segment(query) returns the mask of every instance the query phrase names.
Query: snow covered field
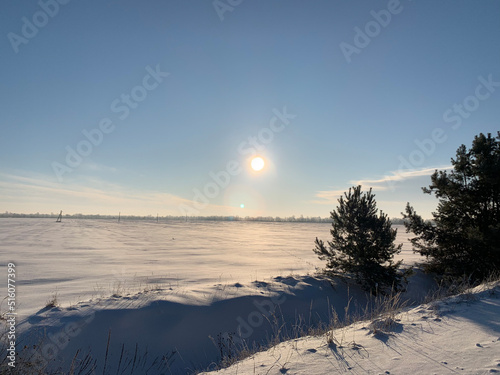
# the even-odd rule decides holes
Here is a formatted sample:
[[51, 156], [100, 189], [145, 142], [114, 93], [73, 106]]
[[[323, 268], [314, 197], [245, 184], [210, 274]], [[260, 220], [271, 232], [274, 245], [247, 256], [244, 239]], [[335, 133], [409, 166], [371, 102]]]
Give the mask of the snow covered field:
[[[367, 303], [367, 295], [356, 287], [337, 282], [333, 289], [329, 282], [313, 276], [316, 268], [324, 266], [312, 251], [315, 236], [328, 240], [330, 224], [231, 222], [163, 222], [87, 220], [65, 220], [59, 224], [50, 219], [3, 219], [0, 223], [0, 269], [5, 269], [8, 262], [16, 263], [17, 299], [20, 315], [18, 327], [22, 344], [37, 345], [30, 355], [51, 368], [68, 370], [76, 351], [80, 350], [79, 361], [89, 352], [97, 363], [98, 373], [103, 373], [104, 367], [113, 373], [145, 373], [147, 366], [152, 366], [149, 374], [164, 373], [182, 374], [214, 366], [214, 362], [234, 355], [234, 351], [248, 343], [265, 344], [271, 336], [296, 337], [305, 326], [315, 326], [329, 321], [333, 309], [342, 317], [347, 306], [352, 311], [360, 311]], [[427, 277], [417, 273], [407, 296], [419, 302], [431, 283]], [[400, 257], [409, 265], [419, 258], [411, 252], [404, 229], [399, 226], [398, 241], [405, 243]], [[57, 291], [58, 307], [44, 307]], [[153, 361], [163, 356], [163, 363]]]
[[[312, 251], [316, 235], [325, 240], [329, 239], [330, 224], [297, 223], [215, 222], [160, 222], [89, 220], [66, 219], [61, 223], [55, 223], [53, 219], [0, 219], [0, 269], [5, 269], [7, 262], [14, 262], [17, 266], [19, 314], [26, 316], [40, 310], [56, 292], [61, 305], [66, 306], [94, 297], [137, 292], [149, 287], [172, 288], [178, 302], [206, 304], [214, 298], [214, 287], [238, 282], [245, 283], [257, 280], [262, 281], [276, 276], [303, 275], [314, 273], [316, 268], [325, 266]], [[398, 241], [405, 244], [399, 257], [411, 261], [419, 257], [412, 253], [404, 227], [398, 226]]]

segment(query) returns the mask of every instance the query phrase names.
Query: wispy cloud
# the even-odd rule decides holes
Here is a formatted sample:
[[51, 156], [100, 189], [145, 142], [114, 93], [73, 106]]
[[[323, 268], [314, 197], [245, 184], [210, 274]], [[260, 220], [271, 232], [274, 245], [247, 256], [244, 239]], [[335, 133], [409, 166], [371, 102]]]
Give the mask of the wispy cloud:
[[[62, 209], [68, 213], [99, 213], [106, 214], [118, 212], [134, 214], [153, 214], [159, 212], [163, 214], [179, 215], [178, 207], [182, 204], [193, 205], [192, 201], [169, 193], [154, 191], [145, 191], [132, 189], [93, 178], [82, 181], [62, 184], [43, 178], [39, 175], [32, 177], [4, 173], [0, 173], [0, 204], [4, 210], [16, 212], [50, 212]], [[212, 204], [207, 206], [207, 210], [221, 213], [228, 212], [230, 207]]]
[[351, 180], [348, 187], [344, 189], [339, 189], [323, 191], [319, 191], [315, 194], [318, 200], [313, 200], [312, 203], [317, 204], [325, 204], [329, 205], [336, 204], [338, 199], [352, 186], [362, 185], [365, 188], [371, 188], [375, 191], [385, 191], [394, 189], [395, 184], [403, 181], [424, 176], [430, 176], [436, 170], [447, 170], [452, 169], [452, 165], [442, 166], [412, 170], [400, 170], [389, 172], [391, 173], [380, 178], [372, 179]]
[[436, 170], [447, 170], [453, 167], [449, 165], [447, 166], [442, 166], [429, 168], [425, 168], [416, 170], [407, 170], [401, 171], [401, 170], [390, 172], [390, 174], [378, 179], [368, 179], [355, 181], [351, 181], [352, 185], [357, 185], [368, 186], [373, 188], [373, 190], [388, 190], [393, 187], [395, 183], [414, 178], [425, 176], [430, 176]]
[[320, 191], [316, 193], [316, 197], [320, 199], [321, 200], [314, 200], [310, 203], [319, 204], [326, 204], [330, 205], [332, 204], [336, 204], [338, 199], [343, 195], [346, 190], [344, 189], [340, 189], [342, 190], [334, 190]]

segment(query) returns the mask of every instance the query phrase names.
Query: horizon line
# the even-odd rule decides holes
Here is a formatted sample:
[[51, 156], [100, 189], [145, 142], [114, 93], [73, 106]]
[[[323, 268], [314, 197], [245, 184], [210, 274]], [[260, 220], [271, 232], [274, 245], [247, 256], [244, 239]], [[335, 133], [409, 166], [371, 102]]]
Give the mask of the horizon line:
[[[213, 221], [260, 221], [277, 222], [281, 221], [288, 222], [315, 222], [319, 223], [326, 222], [332, 223], [331, 217], [294, 215], [288, 216], [251, 216], [229, 215], [184, 215], [166, 215], [162, 216], [158, 215], [121, 215], [120, 211], [119, 214], [83, 214], [79, 213], [71, 214], [63, 214], [61, 217], [81, 219], [138, 219], [143, 220], [147, 219], [154, 220], [184, 220], [189, 219]], [[56, 218], [60, 215], [56, 213], [16, 213], [7, 211], [0, 214], [0, 218]], [[398, 217], [387, 217], [392, 221], [403, 222], [405, 219]]]

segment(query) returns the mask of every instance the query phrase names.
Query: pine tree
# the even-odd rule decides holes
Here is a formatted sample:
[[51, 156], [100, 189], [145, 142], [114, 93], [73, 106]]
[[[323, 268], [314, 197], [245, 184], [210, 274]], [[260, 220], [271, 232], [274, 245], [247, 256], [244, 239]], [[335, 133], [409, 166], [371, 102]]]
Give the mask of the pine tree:
[[470, 151], [463, 145], [458, 148], [455, 159], [451, 160], [453, 167], [451, 172], [436, 170], [431, 177], [431, 186], [422, 190], [427, 194], [434, 194], [439, 201], [437, 211], [433, 213], [433, 223], [424, 221], [408, 203], [404, 214], [406, 230], [417, 235], [411, 240], [417, 252], [428, 258], [427, 270], [453, 277], [467, 276], [479, 282], [500, 268], [500, 131], [496, 138], [482, 133], [475, 137]]
[[391, 222], [382, 211], [377, 215], [378, 211], [372, 190], [363, 194], [360, 186], [349, 188], [349, 192], [340, 197], [337, 209], [331, 212], [332, 225], [331, 234], [333, 239], [326, 244], [316, 237], [314, 252], [323, 260], [327, 261], [326, 273], [332, 275], [343, 273], [353, 276], [366, 290], [372, 291], [372, 293], [383, 292], [388, 288], [399, 289], [404, 274], [398, 271], [401, 261], [394, 263], [392, 258], [401, 251], [402, 244], [396, 246], [394, 242], [398, 231], [391, 228]]

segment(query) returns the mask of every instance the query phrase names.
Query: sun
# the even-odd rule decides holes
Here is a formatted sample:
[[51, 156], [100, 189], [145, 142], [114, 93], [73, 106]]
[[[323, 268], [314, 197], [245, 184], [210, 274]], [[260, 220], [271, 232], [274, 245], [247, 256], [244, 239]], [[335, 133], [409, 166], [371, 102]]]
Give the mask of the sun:
[[254, 157], [251, 162], [251, 166], [254, 171], [260, 171], [264, 168], [265, 164], [265, 162], [263, 158], [259, 157]]

